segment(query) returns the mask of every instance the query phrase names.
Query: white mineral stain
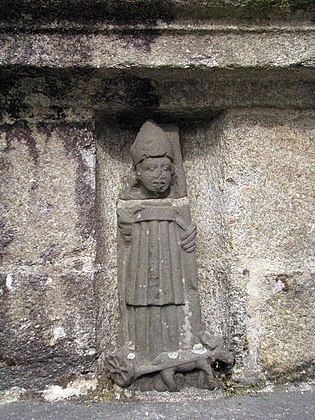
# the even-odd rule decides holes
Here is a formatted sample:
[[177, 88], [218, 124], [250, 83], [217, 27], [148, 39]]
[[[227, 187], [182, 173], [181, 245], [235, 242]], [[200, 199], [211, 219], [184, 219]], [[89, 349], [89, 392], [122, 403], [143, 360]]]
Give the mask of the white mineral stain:
[[27, 392], [26, 389], [18, 387], [13, 387], [0, 393], [0, 405], [5, 404], [6, 404], [22, 400], [26, 392]]
[[89, 348], [87, 352], [87, 353], [88, 356], [92, 356], [96, 354], [96, 349], [94, 348]]
[[45, 284], [48, 285], [52, 283], [53, 281], [51, 277], [48, 277]]
[[89, 169], [90, 170], [88, 174], [86, 175], [88, 175], [90, 187], [94, 190], [95, 188], [95, 178], [94, 174], [95, 168], [95, 155], [93, 152], [92, 154], [90, 150], [82, 150], [81, 153], [82, 156], [85, 164]]
[[207, 350], [205, 348], [202, 344], [203, 343], [198, 343], [193, 346], [193, 348], [192, 352], [196, 354], [202, 354], [206, 353]]
[[13, 278], [11, 273], [9, 273], [6, 278], [6, 285], [7, 289], [12, 290], [13, 288], [12, 284], [13, 282]]
[[178, 353], [176, 352], [170, 352], [172, 353], [168, 353], [168, 357], [171, 359], [175, 359], [178, 358]]
[[62, 326], [58, 326], [53, 329], [53, 336], [50, 341], [50, 345], [53, 346], [55, 345], [58, 340], [58, 339], [67, 337], [66, 336], [66, 333], [63, 327]]
[[136, 358], [134, 357], [136, 357], [134, 353], [130, 353], [127, 355], [127, 359], [132, 360]]
[[44, 399], [48, 402], [52, 402], [56, 401], [70, 398], [70, 397], [83, 395], [96, 389], [97, 383], [97, 379], [87, 380], [79, 379], [68, 384], [67, 388], [64, 388], [58, 385], [53, 385], [51, 386], [43, 392]]

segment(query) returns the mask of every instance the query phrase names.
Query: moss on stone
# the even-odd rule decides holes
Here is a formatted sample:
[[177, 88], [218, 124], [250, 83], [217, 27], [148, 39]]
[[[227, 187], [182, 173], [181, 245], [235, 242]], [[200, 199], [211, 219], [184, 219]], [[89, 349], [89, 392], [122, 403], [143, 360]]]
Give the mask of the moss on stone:
[[315, 379], [315, 364], [304, 363], [298, 366], [293, 369], [284, 370], [277, 373], [274, 371], [266, 373], [268, 378], [278, 385], [284, 385], [288, 383], [292, 383], [305, 382], [311, 379]]
[[103, 402], [108, 401], [114, 400], [115, 396], [115, 394], [114, 383], [110, 377], [107, 372], [104, 373], [98, 376], [98, 384], [96, 389], [90, 397], [91, 399], [101, 401]]
[[254, 393], [259, 391], [263, 389], [265, 385], [263, 381], [258, 381], [249, 385], [245, 385], [236, 383], [231, 380], [228, 380], [224, 385], [224, 396], [228, 397], [229, 396], [237, 396], [246, 394], [250, 393]]

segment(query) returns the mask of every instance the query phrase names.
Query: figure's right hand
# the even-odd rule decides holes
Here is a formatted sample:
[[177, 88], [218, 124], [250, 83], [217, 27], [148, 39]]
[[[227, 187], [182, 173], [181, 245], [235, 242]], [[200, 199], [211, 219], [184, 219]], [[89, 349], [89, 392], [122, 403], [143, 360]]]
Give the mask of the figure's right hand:
[[195, 248], [195, 244], [196, 238], [197, 228], [195, 224], [191, 223], [186, 229], [184, 234], [181, 237], [181, 241], [180, 243], [183, 249], [189, 253], [193, 252]]
[[117, 213], [117, 221], [118, 227], [122, 235], [127, 242], [131, 239], [132, 231], [133, 219], [130, 213], [126, 213], [128, 212], [122, 210], [118, 210]]

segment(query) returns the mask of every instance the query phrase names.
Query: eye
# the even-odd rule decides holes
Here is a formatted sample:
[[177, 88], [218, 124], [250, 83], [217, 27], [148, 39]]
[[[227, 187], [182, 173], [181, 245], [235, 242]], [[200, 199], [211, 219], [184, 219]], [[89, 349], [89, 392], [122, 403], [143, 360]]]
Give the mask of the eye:
[[171, 169], [169, 165], [166, 165], [162, 167], [163, 171], [168, 172], [166, 171], [170, 171], [170, 169]]
[[146, 171], [153, 171], [154, 169], [154, 165], [146, 164], [144, 165], [143, 166], [143, 170]]

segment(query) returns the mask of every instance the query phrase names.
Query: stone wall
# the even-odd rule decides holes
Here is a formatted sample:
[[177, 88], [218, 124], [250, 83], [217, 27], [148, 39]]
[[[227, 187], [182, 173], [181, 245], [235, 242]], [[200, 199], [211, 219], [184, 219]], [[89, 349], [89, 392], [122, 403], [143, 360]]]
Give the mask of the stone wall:
[[154, 2], [128, 1], [124, 2], [54, 2], [17, 1], [13, 7], [2, 1], [0, 19], [0, 166], [1, 172], [0, 255], [0, 388], [20, 387], [38, 389], [54, 384], [63, 384], [76, 376], [91, 377], [97, 373], [104, 350], [115, 347], [118, 319], [115, 203], [124, 173], [130, 168], [129, 148], [139, 127], [147, 118], [179, 126], [184, 163], [193, 218], [198, 226], [197, 258], [199, 285], [203, 316], [207, 329], [221, 336], [237, 357], [231, 381], [248, 385], [267, 381], [308, 380], [314, 376], [314, 253], [313, 249], [314, 145], [314, 7], [310, 1], [246, 2], [183, 2], [174, 0]]
[[96, 352], [95, 341], [95, 301], [93, 281], [94, 275], [95, 235], [94, 227], [95, 213], [95, 153], [91, 131], [80, 124], [54, 123], [30, 123], [25, 121], [1, 125], [1, 325], [1, 364], [9, 366], [9, 371], [1, 369], [1, 386], [18, 385], [22, 386], [30, 380], [40, 385], [76, 367], [89, 369]]
[[296, 371], [301, 379], [305, 374], [305, 370], [311, 372], [315, 356], [313, 343], [314, 303], [311, 297], [314, 292], [314, 241], [312, 214], [314, 191], [314, 174], [312, 149], [314, 145], [314, 112], [310, 111], [267, 110], [251, 111], [230, 111], [223, 119], [224, 165], [224, 185], [223, 190], [230, 255], [230, 308], [234, 345], [240, 359], [241, 377], [250, 378], [250, 374], [271, 377]]

